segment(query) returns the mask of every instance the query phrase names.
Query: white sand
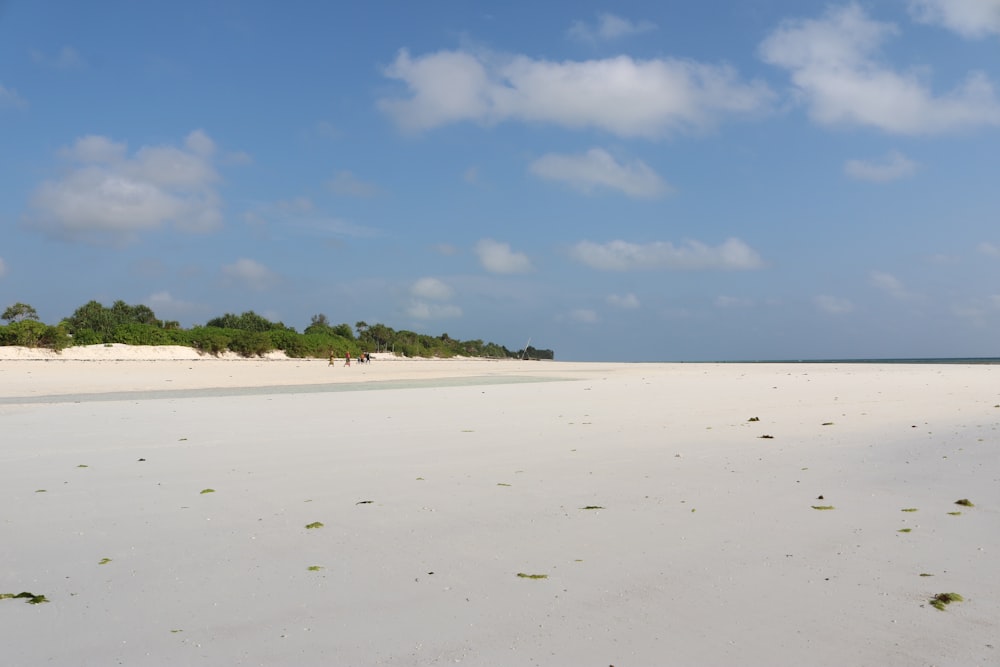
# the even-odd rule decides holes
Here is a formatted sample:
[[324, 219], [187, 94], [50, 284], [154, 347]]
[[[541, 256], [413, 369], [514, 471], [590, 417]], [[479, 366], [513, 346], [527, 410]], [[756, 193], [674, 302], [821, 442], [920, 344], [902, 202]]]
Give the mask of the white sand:
[[[109, 348], [114, 360], [31, 360], [0, 351], [0, 592], [44, 594], [48, 605], [0, 599], [0, 651], [9, 665], [616, 665], [962, 665], [1000, 664], [1000, 375], [1000, 367], [920, 365], [591, 364], [505, 361], [379, 361], [362, 367], [307, 360], [134, 359], [135, 350]], [[966, 596], [940, 613], [927, 603], [941, 591]], [[248, 395], [228, 395], [253, 385], [265, 388]], [[215, 388], [215, 395], [183, 394], [200, 388]]]

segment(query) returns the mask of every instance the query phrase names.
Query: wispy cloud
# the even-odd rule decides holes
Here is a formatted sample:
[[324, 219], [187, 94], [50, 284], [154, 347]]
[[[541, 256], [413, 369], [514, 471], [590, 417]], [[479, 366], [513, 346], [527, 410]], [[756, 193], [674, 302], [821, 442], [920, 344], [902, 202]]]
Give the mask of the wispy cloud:
[[38, 50], [33, 49], [30, 53], [33, 61], [40, 66], [55, 69], [66, 70], [82, 68], [87, 65], [77, 50], [70, 46], [63, 46], [57, 53], [50, 55]]
[[533, 270], [531, 262], [524, 253], [513, 251], [509, 244], [490, 239], [482, 239], [476, 244], [475, 251], [481, 264], [486, 270], [494, 273], [507, 274], [527, 273]]
[[629, 310], [640, 308], [640, 302], [636, 295], [632, 293], [627, 293], [622, 295], [612, 294], [607, 297], [607, 303], [614, 307]]
[[982, 72], [972, 72], [948, 94], [936, 95], [923, 77], [915, 71], [900, 73], [885, 66], [879, 54], [882, 43], [899, 32], [897, 25], [872, 20], [858, 4], [829, 8], [821, 19], [786, 20], [761, 43], [760, 55], [768, 63], [788, 70], [797, 92], [807, 105], [812, 119], [822, 125], [852, 125], [872, 127], [891, 133], [915, 135], [953, 131], [972, 127], [1000, 125], [1000, 105], [990, 79]]
[[888, 273], [877, 271], [872, 271], [869, 276], [870, 282], [876, 288], [895, 299], [912, 299], [914, 295], [907, 290], [899, 279], [893, 275]]
[[919, 164], [896, 151], [891, 151], [883, 159], [868, 161], [853, 159], [846, 162], [844, 168], [845, 173], [850, 177], [855, 179], [877, 183], [885, 183], [909, 177], [916, 173]]
[[580, 323], [589, 324], [597, 323], [599, 320], [598, 314], [592, 309], [581, 308], [573, 310], [569, 313], [569, 317], [573, 320]]
[[28, 107], [28, 103], [14, 89], [5, 87], [0, 83], [0, 109], [8, 108], [15, 109], [24, 109]]
[[403, 83], [407, 94], [379, 99], [378, 107], [393, 119], [402, 130], [417, 132], [459, 122], [494, 124], [507, 121], [551, 124], [575, 129], [596, 128], [622, 137], [657, 137], [680, 132], [701, 131], [714, 125], [722, 116], [756, 114], [768, 108], [774, 95], [762, 81], [743, 81], [732, 67], [678, 59], [638, 60], [625, 55], [600, 60], [547, 62], [521, 55], [507, 56], [459, 51], [441, 51], [414, 57], [403, 49], [384, 71], [386, 77]]
[[24, 220], [29, 226], [51, 235], [71, 240], [124, 242], [133, 239], [140, 233], [170, 224], [183, 231], [204, 232], [216, 229], [222, 224], [221, 201], [215, 186], [219, 177], [213, 164], [214, 142], [203, 131], [197, 130], [187, 135], [182, 146], [144, 146], [129, 156], [126, 144], [115, 142], [106, 137], [93, 135], [80, 138], [73, 146], [63, 149], [59, 154], [72, 165], [60, 178], [43, 182], [31, 196], [31, 211]]
[[678, 246], [668, 242], [656, 242], [645, 244], [636, 244], [618, 240], [602, 244], [582, 240], [570, 249], [570, 256], [593, 269], [617, 271], [642, 270], [746, 270], [763, 268], [764, 263], [757, 252], [739, 239], [731, 238], [714, 247], [692, 240]]
[[365, 198], [369, 198], [374, 196], [379, 193], [379, 189], [375, 184], [358, 179], [351, 171], [344, 170], [338, 172], [328, 181], [327, 186], [329, 190], [338, 195]]
[[461, 307], [451, 304], [430, 303], [420, 300], [412, 300], [406, 308], [406, 314], [414, 319], [427, 320], [450, 319], [461, 317], [463, 313]]
[[742, 297], [736, 297], [721, 295], [714, 300], [714, 305], [719, 308], [743, 308], [750, 307], [754, 305], [753, 299]]
[[846, 298], [825, 295], [821, 295], [814, 298], [814, 303], [819, 310], [826, 313], [836, 315], [840, 315], [849, 313], [853, 311], [855, 307], [852, 301]]
[[300, 197], [257, 204], [243, 213], [243, 218], [247, 223], [261, 230], [266, 229], [275, 234], [293, 232], [314, 236], [366, 238], [372, 238], [381, 235], [380, 231], [327, 213], [319, 209], [309, 197]]
[[915, 20], [923, 23], [941, 25], [967, 38], [983, 38], [992, 34], [1000, 35], [1000, 0], [909, 0], [909, 8]]
[[656, 24], [647, 20], [634, 21], [608, 13], [603, 13], [598, 15], [595, 23], [590, 23], [580, 20], [574, 21], [566, 33], [572, 39], [591, 43], [616, 40], [620, 38], [652, 31], [657, 28]]
[[996, 257], [1000, 258], [1000, 246], [989, 242], [982, 242], [977, 247], [978, 252], [979, 252], [990, 257]]
[[248, 288], [258, 291], [262, 291], [276, 286], [279, 281], [279, 276], [274, 272], [262, 264], [254, 260], [242, 257], [235, 262], [222, 267], [222, 273], [229, 284]]
[[640, 160], [625, 164], [619, 162], [605, 150], [598, 148], [593, 148], [584, 153], [574, 155], [546, 154], [530, 164], [529, 171], [534, 175], [547, 180], [562, 182], [579, 191], [589, 193], [599, 190], [608, 190], [617, 191], [634, 198], [655, 198], [668, 193], [672, 190], [660, 177], [657, 173]]

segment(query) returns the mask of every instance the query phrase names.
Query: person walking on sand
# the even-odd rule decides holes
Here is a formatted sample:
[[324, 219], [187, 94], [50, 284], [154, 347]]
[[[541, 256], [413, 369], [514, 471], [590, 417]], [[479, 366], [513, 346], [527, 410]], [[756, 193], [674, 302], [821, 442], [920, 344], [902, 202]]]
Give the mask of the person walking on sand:
[[349, 351], [345, 353], [345, 362], [344, 366], [347, 367], [351, 365], [351, 360], [350, 353]]
[[331, 351], [329, 358], [329, 361], [328, 366], [334, 366], [335, 360], [335, 353]]

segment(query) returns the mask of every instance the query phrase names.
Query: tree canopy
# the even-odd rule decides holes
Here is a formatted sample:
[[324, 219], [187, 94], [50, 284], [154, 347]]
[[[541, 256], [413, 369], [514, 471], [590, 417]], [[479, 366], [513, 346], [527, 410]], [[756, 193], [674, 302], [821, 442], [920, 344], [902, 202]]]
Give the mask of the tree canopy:
[[182, 329], [177, 322], [159, 320], [152, 309], [142, 304], [130, 305], [120, 300], [107, 307], [93, 299], [77, 309], [57, 326], [49, 326], [37, 321], [37, 313], [29, 304], [17, 303], [7, 308], [1, 317], [10, 324], [0, 327], [0, 345], [20, 345], [58, 349], [72, 345], [107, 344], [120, 343], [132, 345], [185, 345], [214, 355], [229, 350], [245, 356], [258, 356], [274, 350], [283, 350], [288, 356], [324, 358], [332, 354], [340, 356], [347, 352], [356, 355], [363, 352], [389, 352], [408, 357], [445, 357], [462, 356], [500, 358], [554, 359], [553, 351], [529, 347], [518, 350], [511, 350], [499, 344], [478, 339], [463, 341], [452, 338], [446, 333], [435, 336], [404, 330], [396, 330], [384, 324], [357, 321], [353, 328], [347, 323], [333, 325], [325, 314], [314, 315], [302, 334], [281, 322], [273, 322], [251, 310], [240, 314], [228, 313], [208, 320], [204, 326]]

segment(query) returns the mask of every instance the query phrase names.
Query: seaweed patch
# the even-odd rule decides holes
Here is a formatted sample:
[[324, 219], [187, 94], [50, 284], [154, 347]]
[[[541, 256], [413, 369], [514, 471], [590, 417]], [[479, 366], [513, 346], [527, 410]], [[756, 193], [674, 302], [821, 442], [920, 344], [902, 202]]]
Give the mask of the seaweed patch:
[[965, 599], [959, 594], [951, 592], [953, 593], [942, 593], [938, 594], [931, 599], [930, 603], [932, 606], [940, 611], [944, 611], [947, 605], [951, 604], [953, 602], [961, 602]]

